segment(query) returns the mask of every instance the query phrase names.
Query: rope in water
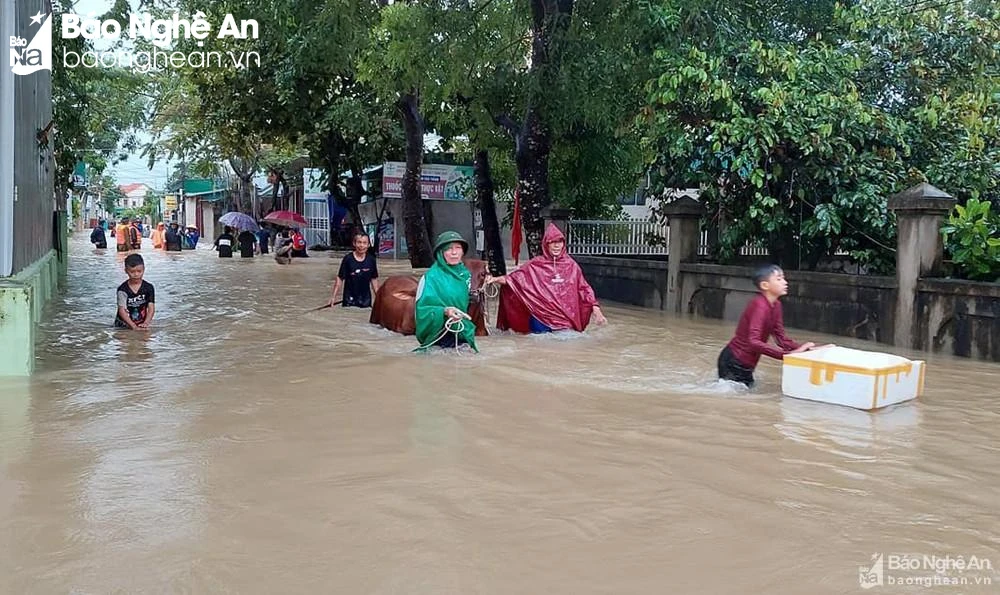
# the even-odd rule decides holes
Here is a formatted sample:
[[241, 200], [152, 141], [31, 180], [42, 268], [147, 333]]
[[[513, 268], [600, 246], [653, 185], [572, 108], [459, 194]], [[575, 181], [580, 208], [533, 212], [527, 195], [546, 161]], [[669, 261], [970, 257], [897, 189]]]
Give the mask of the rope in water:
[[482, 288], [474, 291], [475, 298], [480, 308], [480, 310], [483, 316], [483, 324], [487, 335], [490, 335], [490, 323], [488, 307], [488, 303], [484, 296]]
[[[484, 318], [484, 322], [487, 334], [492, 334], [490, 330], [490, 321], [488, 304], [487, 300], [499, 298], [500, 289], [498, 284], [487, 284], [474, 291], [485, 299], [479, 299]], [[466, 329], [464, 319], [447, 319], [441, 332], [430, 344], [433, 345], [437, 343], [449, 332], [454, 333], [454, 347], [457, 354], [459, 345], [458, 336]]]
[[487, 335], [492, 335], [490, 328], [489, 300], [498, 298], [500, 294], [500, 289], [499, 285], [495, 283], [484, 284], [478, 289], [473, 291], [478, 297], [484, 319], [484, 324]]
[[465, 329], [465, 323], [463, 319], [459, 318], [457, 319], [450, 319], [446, 320], [442, 332], [428, 345], [435, 345], [449, 332], [454, 333], [454, 348], [457, 354], [459, 344], [458, 337]]

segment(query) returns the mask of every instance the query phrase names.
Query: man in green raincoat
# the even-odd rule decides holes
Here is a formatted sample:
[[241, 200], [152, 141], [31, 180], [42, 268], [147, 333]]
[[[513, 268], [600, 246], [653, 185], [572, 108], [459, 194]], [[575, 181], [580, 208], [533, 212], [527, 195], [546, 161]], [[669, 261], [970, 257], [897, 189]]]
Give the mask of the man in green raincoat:
[[[469, 245], [458, 232], [446, 231], [438, 236], [434, 246], [435, 262], [421, 280], [417, 289], [415, 310], [416, 336], [420, 344], [418, 351], [426, 350], [432, 346], [453, 347], [458, 343], [467, 343], [474, 351], [478, 352], [475, 340], [475, 326], [467, 313], [469, 306], [469, 294], [471, 286], [471, 274], [462, 261]], [[446, 324], [453, 328], [462, 328], [458, 333], [450, 331]]]

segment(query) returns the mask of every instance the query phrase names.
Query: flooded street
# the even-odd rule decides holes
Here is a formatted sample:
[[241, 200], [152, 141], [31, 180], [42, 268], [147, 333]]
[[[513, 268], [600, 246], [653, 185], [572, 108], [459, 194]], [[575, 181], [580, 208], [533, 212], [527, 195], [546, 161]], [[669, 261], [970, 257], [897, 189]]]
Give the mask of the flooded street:
[[[31, 379], [0, 379], [0, 593], [316, 593], [385, 594], [560, 593], [859, 593], [859, 570], [875, 553], [988, 558], [995, 570], [963, 573], [994, 583], [933, 588], [939, 593], [1000, 591], [1000, 365], [910, 352], [832, 337], [838, 344], [928, 360], [924, 397], [875, 414], [781, 397], [779, 364], [764, 357], [753, 393], [715, 382], [715, 362], [735, 323], [681, 320], [638, 308], [604, 305], [610, 326], [570, 337], [494, 335], [480, 340], [481, 353], [412, 354], [417, 341], [368, 325], [369, 310], [309, 310], [326, 302], [339, 260], [319, 251], [284, 268], [269, 258], [220, 260], [204, 242], [196, 252], [155, 253], [145, 239], [146, 279], [156, 287], [156, 314], [151, 333], [112, 330], [116, 286], [125, 279], [120, 254], [91, 250], [84, 233], [74, 235], [68, 289], [52, 301], [39, 332], [39, 368]], [[924, 586], [885, 586], [875, 592], [924, 593]], [[409, 267], [382, 260], [382, 277]], [[817, 336], [790, 329], [792, 338], [817, 340]]]

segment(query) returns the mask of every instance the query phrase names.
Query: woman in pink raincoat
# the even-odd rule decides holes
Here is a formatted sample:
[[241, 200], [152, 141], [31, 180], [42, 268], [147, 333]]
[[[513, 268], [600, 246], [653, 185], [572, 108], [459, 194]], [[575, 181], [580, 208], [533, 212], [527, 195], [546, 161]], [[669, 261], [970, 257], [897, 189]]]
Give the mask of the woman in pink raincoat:
[[586, 281], [580, 267], [566, 252], [565, 235], [551, 222], [545, 232], [542, 244], [543, 255], [534, 258], [506, 276], [487, 277], [486, 283], [497, 283], [501, 285], [500, 303], [496, 327], [502, 330], [512, 330], [519, 333], [536, 333], [570, 329], [580, 332], [584, 331], [593, 317], [597, 324], [604, 325], [607, 321], [600, 309], [594, 291]]

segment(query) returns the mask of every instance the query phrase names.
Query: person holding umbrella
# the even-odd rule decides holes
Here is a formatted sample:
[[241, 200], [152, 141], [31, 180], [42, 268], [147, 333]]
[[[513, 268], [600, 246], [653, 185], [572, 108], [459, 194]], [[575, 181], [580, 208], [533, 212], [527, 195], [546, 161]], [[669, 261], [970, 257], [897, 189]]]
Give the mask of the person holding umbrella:
[[308, 227], [308, 221], [300, 214], [285, 210], [271, 212], [264, 218], [264, 222], [278, 225], [294, 229], [291, 244], [291, 251], [286, 254], [277, 254], [280, 249], [276, 243], [276, 259], [290, 257], [307, 257], [305, 241], [298, 229]]
[[240, 250], [240, 254], [241, 258], [253, 258], [257, 250], [257, 245], [258, 243], [256, 234], [249, 230], [245, 229], [239, 233], [236, 240]]
[[247, 230], [254, 232], [259, 231], [259, 226], [255, 220], [248, 215], [238, 212], [229, 212], [220, 217], [219, 223], [237, 230]]
[[303, 228], [308, 227], [308, 222], [302, 215], [289, 211], [275, 211], [270, 213], [264, 218], [264, 222], [290, 228]]
[[248, 215], [238, 212], [229, 212], [220, 217], [219, 222], [231, 229], [241, 230], [236, 238], [236, 242], [239, 246], [241, 258], [252, 258], [256, 252], [257, 238], [255, 234], [260, 228], [256, 221]]

